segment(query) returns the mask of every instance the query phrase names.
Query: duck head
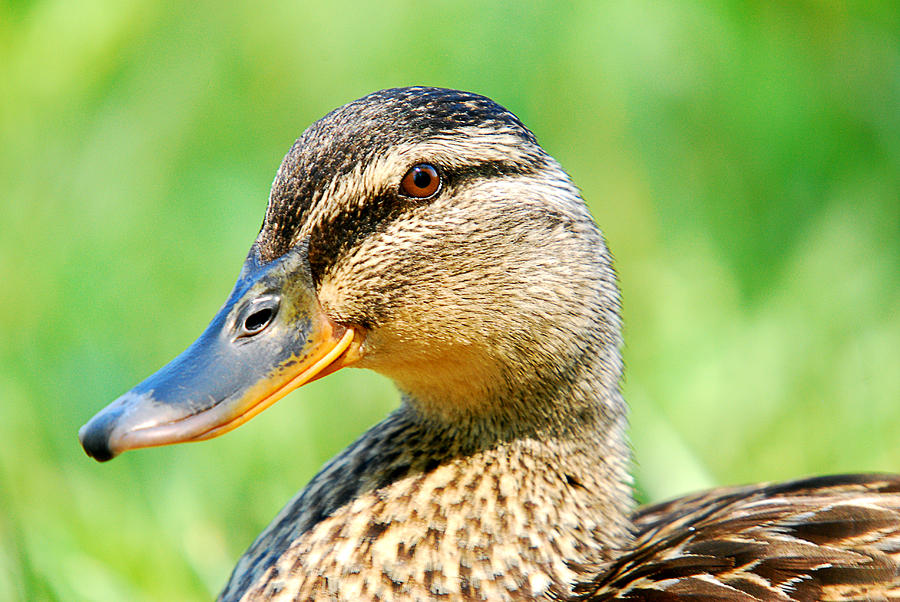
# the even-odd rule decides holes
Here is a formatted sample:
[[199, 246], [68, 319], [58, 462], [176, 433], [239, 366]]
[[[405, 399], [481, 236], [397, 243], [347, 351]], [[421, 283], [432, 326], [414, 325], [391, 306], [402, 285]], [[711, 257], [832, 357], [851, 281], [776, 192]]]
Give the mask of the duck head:
[[103, 462], [126, 450], [215, 437], [242, 424], [298, 386], [349, 365], [373, 369], [394, 380], [409, 405], [425, 419], [447, 424], [489, 421], [492, 425], [570, 425], [594, 416], [621, 416], [618, 297], [611, 261], [602, 238], [571, 180], [514, 115], [481, 95], [435, 88], [406, 88], [380, 91], [337, 109], [309, 127], [288, 152], [273, 183], [265, 219], [228, 300], [196, 342], [166, 366], [98, 413], [78, 433], [87, 454]]

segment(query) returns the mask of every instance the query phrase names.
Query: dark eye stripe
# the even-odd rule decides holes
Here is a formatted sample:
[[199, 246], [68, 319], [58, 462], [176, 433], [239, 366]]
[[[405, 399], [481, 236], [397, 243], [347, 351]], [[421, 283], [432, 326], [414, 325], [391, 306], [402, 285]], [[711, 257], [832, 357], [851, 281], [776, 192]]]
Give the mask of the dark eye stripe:
[[528, 175], [535, 173], [540, 169], [546, 166], [546, 160], [536, 158], [528, 163], [516, 163], [504, 161], [488, 161], [470, 165], [454, 170], [453, 175], [453, 183], [458, 187], [476, 179], [486, 179], [510, 176]]
[[393, 221], [403, 214], [410, 204], [410, 200], [393, 193], [388, 193], [368, 198], [362, 205], [346, 206], [329, 220], [314, 225], [310, 232], [309, 259], [314, 282], [317, 287], [322, 276], [338, 257], [347, 253], [360, 241], [377, 230], [385, 224]]
[[309, 257], [314, 282], [318, 286], [322, 276], [338, 258], [347, 253], [367, 236], [386, 227], [396, 220], [427, 207], [433, 199], [458, 191], [477, 180], [522, 175], [534, 172], [544, 164], [538, 161], [526, 164], [517, 164], [500, 161], [493, 161], [475, 164], [451, 170], [441, 170], [442, 180], [441, 193], [424, 198], [409, 198], [398, 193], [397, 189], [370, 197], [362, 204], [350, 203], [328, 220], [314, 225], [310, 232]]

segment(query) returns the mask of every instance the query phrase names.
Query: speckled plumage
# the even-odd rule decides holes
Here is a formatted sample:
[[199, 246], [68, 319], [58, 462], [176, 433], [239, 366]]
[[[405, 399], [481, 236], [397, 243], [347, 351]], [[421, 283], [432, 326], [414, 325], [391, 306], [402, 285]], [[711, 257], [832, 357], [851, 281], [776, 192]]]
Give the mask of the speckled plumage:
[[577, 601], [592, 602], [623, 600], [717, 600], [739, 602], [770, 601], [777, 602], [798, 601], [900, 600], [900, 477], [893, 475], [839, 475], [781, 483], [717, 489], [640, 509], [632, 516], [636, 537], [630, 548], [611, 562], [579, 567], [584, 581], [577, 586]]
[[[565, 562], [606, 558], [629, 537], [625, 513], [631, 508], [624, 406], [617, 387], [620, 379], [618, 296], [610, 261], [600, 234], [567, 176], [515, 117], [484, 97], [437, 88], [382, 91], [334, 111], [304, 133], [286, 157], [275, 180], [266, 217], [257, 242], [264, 257], [273, 257], [306, 240], [321, 307], [337, 322], [364, 326], [367, 337], [359, 365], [390, 376], [405, 395], [401, 407], [326, 466], [281, 514], [241, 560], [222, 598], [314, 597], [428, 597], [439, 594], [484, 599], [533, 597], [552, 590], [566, 593], [575, 573]], [[441, 193], [426, 202], [397, 195], [397, 183], [410, 166], [424, 161], [438, 166], [443, 180]], [[561, 255], [582, 266], [577, 280]]]
[[[453, 430], [423, 424], [402, 409], [335, 458], [283, 512], [251, 548], [236, 569], [235, 591], [248, 586], [245, 600], [300, 599], [335, 596], [344, 599], [427, 599], [440, 594], [476, 599], [530, 598], [554, 585], [563, 592], [576, 573], [564, 561], [611, 557], [601, 543], [629, 537], [624, 525], [604, 526], [602, 516], [618, 512], [625, 490], [598, 496], [593, 489], [618, 476], [621, 466], [606, 466], [596, 461], [591, 448], [560, 451], [533, 437], [506, 441], [485, 441], [466, 450]], [[585, 475], [590, 481], [579, 483], [572, 474]]]
[[[357, 364], [392, 378], [404, 396], [400, 407], [327, 464], [279, 515], [239, 561], [221, 600], [393, 599], [502, 600], [579, 596], [581, 600], [805, 600], [891, 599], [896, 597], [900, 478], [879, 476], [841, 478], [710, 492], [632, 513], [625, 405], [618, 388], [621, 377], [619, 297], [608, 249], [572, 182], [516, 117], [483, 96], [432, 87], [381, 91], [337, 109], [310, 127], [292, 147], [276, 176], [256, 250], [265, 262], [305, 244], [318, 302], [331, 320], [365, 332]], [[411, 166], [425, 162], [437, 167], [443, 186], [435, 196], [422, 200], [399, 194], [398, 183]]]

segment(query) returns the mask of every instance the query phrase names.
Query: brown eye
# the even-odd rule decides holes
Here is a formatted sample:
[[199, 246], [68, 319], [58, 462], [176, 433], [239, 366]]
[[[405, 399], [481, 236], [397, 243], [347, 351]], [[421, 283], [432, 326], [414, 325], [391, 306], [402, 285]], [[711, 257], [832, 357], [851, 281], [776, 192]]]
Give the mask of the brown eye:
[[414, 166], [408, 170], [401, 181], [400, 186], [400, 192], [407, 196], [415, 198], [425, 198], [430, 197], [437, 193], [441, 184], [440, 175], [435, 167], [427, 163], [423, 163]]

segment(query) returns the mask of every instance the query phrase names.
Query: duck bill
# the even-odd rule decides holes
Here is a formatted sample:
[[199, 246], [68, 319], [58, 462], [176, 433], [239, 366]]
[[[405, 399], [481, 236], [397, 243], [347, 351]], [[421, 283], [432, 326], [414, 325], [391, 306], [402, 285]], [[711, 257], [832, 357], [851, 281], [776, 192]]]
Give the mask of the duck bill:
[[106, 461], [127, 450], [209, 439], [236, 428], [299, 386], [332, 372], [349, 363], [355, 335], [354, 329], [331, 322], [318, 305], [304, 245], [271, 262], [261, 263], [255, 245], [245, 262], [235, 287], [225, 304], [199, 338], [181, 354], [164, 367], [102, 410], [79, 430], [79, 439], [87, 454], [99, 461]]

